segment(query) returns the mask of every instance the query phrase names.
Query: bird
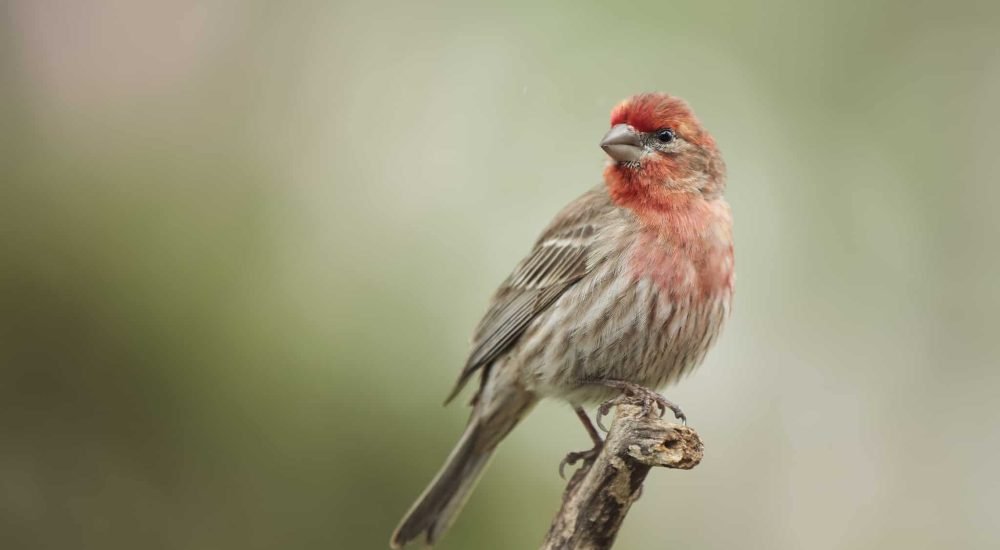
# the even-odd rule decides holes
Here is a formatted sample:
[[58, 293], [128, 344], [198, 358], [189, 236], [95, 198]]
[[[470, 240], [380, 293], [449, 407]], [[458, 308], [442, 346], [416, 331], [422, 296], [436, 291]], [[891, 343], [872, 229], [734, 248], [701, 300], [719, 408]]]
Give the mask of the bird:
[[417, 540], [430, 547], [448, 530], [481, 476], [497, 446], [542, 398], [556, 398], [569, 403], [594, 442], [592, 450], [568, 454], [562, 465], [595, 456], [602, 443], [583, 406], [602, 402], [599, 414], [621, 399], [641, 403], [646, 414], [671, 410], [678, 419], [687, 420], [680, 408], [655, 391], [679, 380], [701, 363], [730, 313], [734, 289], [734, 251], [731, 209], [725, 198], [726, 168], [715, 141], [683, 99], [664, 93], [644, 93], [630, 97], [612, 108], [610, 126], [599, 145], [608, 156], [601, 183], [564, 207], [544, 229], [531, 250], [495, 292], [486, 312], [474, 331], [470, 354], [445, 404], [453, 400], [476, 373], [480, 377], [465, 430], [436, 476], [413, 504], [391, 536], [390, 546], [397, 549]]

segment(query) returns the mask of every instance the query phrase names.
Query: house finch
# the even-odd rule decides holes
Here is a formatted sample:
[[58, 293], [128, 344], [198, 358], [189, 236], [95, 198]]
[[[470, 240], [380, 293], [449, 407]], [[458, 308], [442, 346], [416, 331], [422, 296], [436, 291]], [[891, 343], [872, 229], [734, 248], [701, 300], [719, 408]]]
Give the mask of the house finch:
[[580, 405], [618, 397], [639, 401], [647, 412], [656, 404], [661, 414], [669, 407], [682, 420], [681, 410], [651, 390], [676, 381], [700, 363], [727, 318], [733, 293], [734, 263], [730, 208], [723, 196], [726, 169], [712, 137], [704, 130], [684, 100], [661, 93], [634, 95], [612, 111], [611, 126], [600, 145], [611, 158], [604, 172], [604, 182], [566, 206], [545, 229], [532, 250], [494, 294], [490, 307], [474, 333], [472, 351], [448, 400], [452, 400], [475, 372], [481, 375], [466, 430], [435, 478], [408, 512], [389, 542], [396, 549], [422, 536], [431, 545], [446, 531], [466, 500], [498, 444], [542, 397], [557, 397], [569, 401], [595, 441], [594, 451], [568, 454], [569, 461], [590, 456], [600, 447], [600, 439]]

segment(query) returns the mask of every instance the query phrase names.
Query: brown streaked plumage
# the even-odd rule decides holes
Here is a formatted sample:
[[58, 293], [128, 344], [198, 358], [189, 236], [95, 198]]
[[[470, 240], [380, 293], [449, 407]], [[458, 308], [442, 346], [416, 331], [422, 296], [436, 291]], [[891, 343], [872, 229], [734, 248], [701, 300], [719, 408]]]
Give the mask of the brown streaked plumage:
[[559, 397], [575, 405], [615, 397], [626, 387], [658, 388], [677, 381], [701, 362], [729, 313], [733, 288], [733, 247], [730, 210], [722, 195], [725, 185], [725, 168], [714, 141], [682, 100], [663, 94], [643, 94], [622, 102], [612, 113], [612, 126], [601, 145], [613, 159], [604, 172], [604, 184], [584, 194], [561, 211], [499, 289], [474, 334], [471, 353], [448, 400], [452, 400], [476, 372], [481, 375], [467, 428], [443, 467], [400, 524], [390, 542], [395, 548], [422, 537], [432, 545], [451, 523], [477, 481], [497, 445], [542, 397]]

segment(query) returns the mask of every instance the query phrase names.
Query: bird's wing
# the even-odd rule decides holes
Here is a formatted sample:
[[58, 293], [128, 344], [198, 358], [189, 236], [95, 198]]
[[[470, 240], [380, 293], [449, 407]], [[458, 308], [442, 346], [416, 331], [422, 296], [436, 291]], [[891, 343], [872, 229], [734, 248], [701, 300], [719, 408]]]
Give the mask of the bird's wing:
[[597, 262], [591, 253], [599, 232], [601, 219], [615, 208], [603, 186], [582, 195], [562, 210], [540, 236], [530, 254], [524, 258], [493, 296], [490, 307], [475, 331], [470, 356], [446, 402], [450, 402], [478, 369], [489, 365], [513, 345], [535, 317], [545, 310], [567, 289], [582, 278]]

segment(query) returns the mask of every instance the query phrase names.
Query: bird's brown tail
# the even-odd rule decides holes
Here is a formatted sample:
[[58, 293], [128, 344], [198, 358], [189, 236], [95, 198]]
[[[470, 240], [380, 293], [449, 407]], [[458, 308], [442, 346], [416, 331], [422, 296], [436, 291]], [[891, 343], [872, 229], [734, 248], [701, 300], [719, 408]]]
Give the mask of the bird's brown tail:
[[534, 398], [522, 393], [514, 403], [508, 402], [506, 407], [494, 408], [495, 413], [487, 415], [473, 415], [461, 438], [448, 457], [444, 465], [407, 513], [393, 534], [389, 544], [393, 548], [401, 548], [408, 543], [422, 537], [428, 545], [433, 545], [450, 526], [472, 492], [499, 443], [534, 404]]

